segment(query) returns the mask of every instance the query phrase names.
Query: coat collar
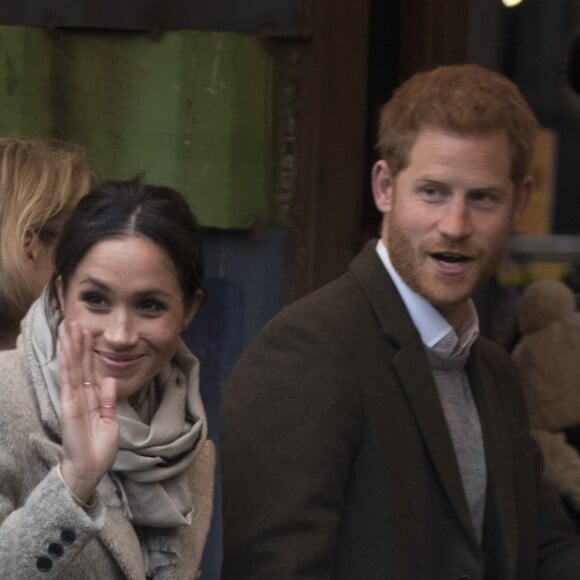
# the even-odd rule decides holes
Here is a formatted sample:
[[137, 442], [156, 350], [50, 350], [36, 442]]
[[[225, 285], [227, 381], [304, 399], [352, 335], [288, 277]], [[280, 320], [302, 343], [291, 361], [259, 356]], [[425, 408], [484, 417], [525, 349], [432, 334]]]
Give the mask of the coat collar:
[[386, 338], [397, 350], [392, 362], [405, 395], [413, 412], [436, 473], [459, 520], [472, 539], [476, 543], [475, 536], [453, 445], [430, 366], [420, 337], [395, 286], [375, 251], [376, 240], [371, 240], [352, 262], [350, 268], [365, 292], [372, 306]]
[[[436, 473], [455, 513], [476, 548], [477, 543], [453, 445], [433, 376], [421, 339], [394, 284], [376, 253], [376, 240], [371, 240], [350, 265], [350, 271], [358, 281], [372, 306], [386, 339], [396, 350], [392, 363], [413, 413]], [[476, 342], [466, 368], [481, 421], [488, 471], [488, 482], [493, 482], [493, 496], [500, 518], [501, 532], [509, 546], [515, 545], [514, 530], [510, 522], [514, 521], [512, 493], [509, 486], [511, 469], [509, 452], [503, 443], [509, 439], [507, 433], [495, 431], [498, 418], [502, 416], [501, 409], [497, 409], [498, 402], [493, 396], [494, 390], [489, 373], [478, 356]]]

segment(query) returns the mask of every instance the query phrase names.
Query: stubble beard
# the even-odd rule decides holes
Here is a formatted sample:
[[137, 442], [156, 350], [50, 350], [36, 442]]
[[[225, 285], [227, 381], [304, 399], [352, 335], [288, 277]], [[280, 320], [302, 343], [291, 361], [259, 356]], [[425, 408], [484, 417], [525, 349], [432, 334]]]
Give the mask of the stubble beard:
[[459, 242], [448, 242], [442, 239], [438, 245], [436, 251], [464, 251], [467, 255], [476, 256], [480, 264], [478, 273], [468, 280], [464, 278], [456, 280], [452, 278], [448, 280], [442, 279], [437, 280], [436, 275], [431, 279], [428, 273], [428, 252], [435, 251], [432, 247], [428, 250], [422, 245], [418, 248], [414, 247], [404, 230], [400, 228], [396, 219], [391, 219], [383, 232], [391, 262], [405, 283], [415, 292], [424, 298], [433, 306], [441, 312], [465, 303], [472, 295], [478, 285], [493, 275], [504, 254], [507, 243], [509, 232], [490, 249], [488, 255], [483, 255], [481, 249]]

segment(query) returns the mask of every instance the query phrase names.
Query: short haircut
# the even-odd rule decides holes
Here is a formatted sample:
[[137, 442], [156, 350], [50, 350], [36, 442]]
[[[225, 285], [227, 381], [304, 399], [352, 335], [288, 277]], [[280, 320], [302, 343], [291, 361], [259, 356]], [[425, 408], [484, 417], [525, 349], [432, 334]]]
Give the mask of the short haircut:
[[502, 75], [477, 65], [464, 64], [438, 67], [428, 72], [417, 73], [399, 87], [381, 110], [378, 134], [377, 149], [382, 159], [387, 162], [392, 173], [396, 175], [408, 165], [410, 153], [419, 131], [426, 127], [438, 128], [462, 135], [479, 135], [502, 131], [507, 135], [511, 156], [511, 177], [514, 182], [521, 181], [528, 173], [538, 124], [535, 115], [515, 84]]

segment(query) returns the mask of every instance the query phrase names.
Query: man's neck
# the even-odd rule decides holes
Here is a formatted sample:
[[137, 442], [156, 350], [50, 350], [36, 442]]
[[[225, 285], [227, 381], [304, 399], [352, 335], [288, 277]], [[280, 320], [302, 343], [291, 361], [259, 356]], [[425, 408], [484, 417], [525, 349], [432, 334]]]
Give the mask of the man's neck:
[[459, 337], [465, 329], [466, 323], [468, 322], [470, 314], [469, 301], [467, 300], [462, 303], [453, 305], [446, 308], [434, 306], [436, 309], [445, 319], [454, 330]]
[[399, 275], [391, 261], [385, 244], [381, 240], [377, 246], [377, 253], [390, 275], [425, 345], [430, 347], [436, 344], [453, 329], [461, 343], [465, 337], [463, 335], [466, 331], [470, 337], [469, 342], [477, 335], [478, 329], [477, 314], [471, 301], [467, 300], [459, 309], [456, 305], [453, 312], [443, 312], [432, 305], [423, 297], [412, 290]]

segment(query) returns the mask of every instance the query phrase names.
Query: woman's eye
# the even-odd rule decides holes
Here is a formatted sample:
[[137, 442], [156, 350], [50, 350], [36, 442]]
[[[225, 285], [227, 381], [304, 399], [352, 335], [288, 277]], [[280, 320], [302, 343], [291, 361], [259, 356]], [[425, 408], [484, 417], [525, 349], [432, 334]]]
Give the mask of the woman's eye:
[[106, 307], [107, 303], [104, 296], [97, 292], [86, 292], [81, 295], [81, 300], [90, 307], [94, 309], [102, 309]]
[[157, 313], [166, 310], [165, 304], [158, 300], [152, 299], [148, 299], [141, 302], [139, 306], [140, 310], [149, 313]]

